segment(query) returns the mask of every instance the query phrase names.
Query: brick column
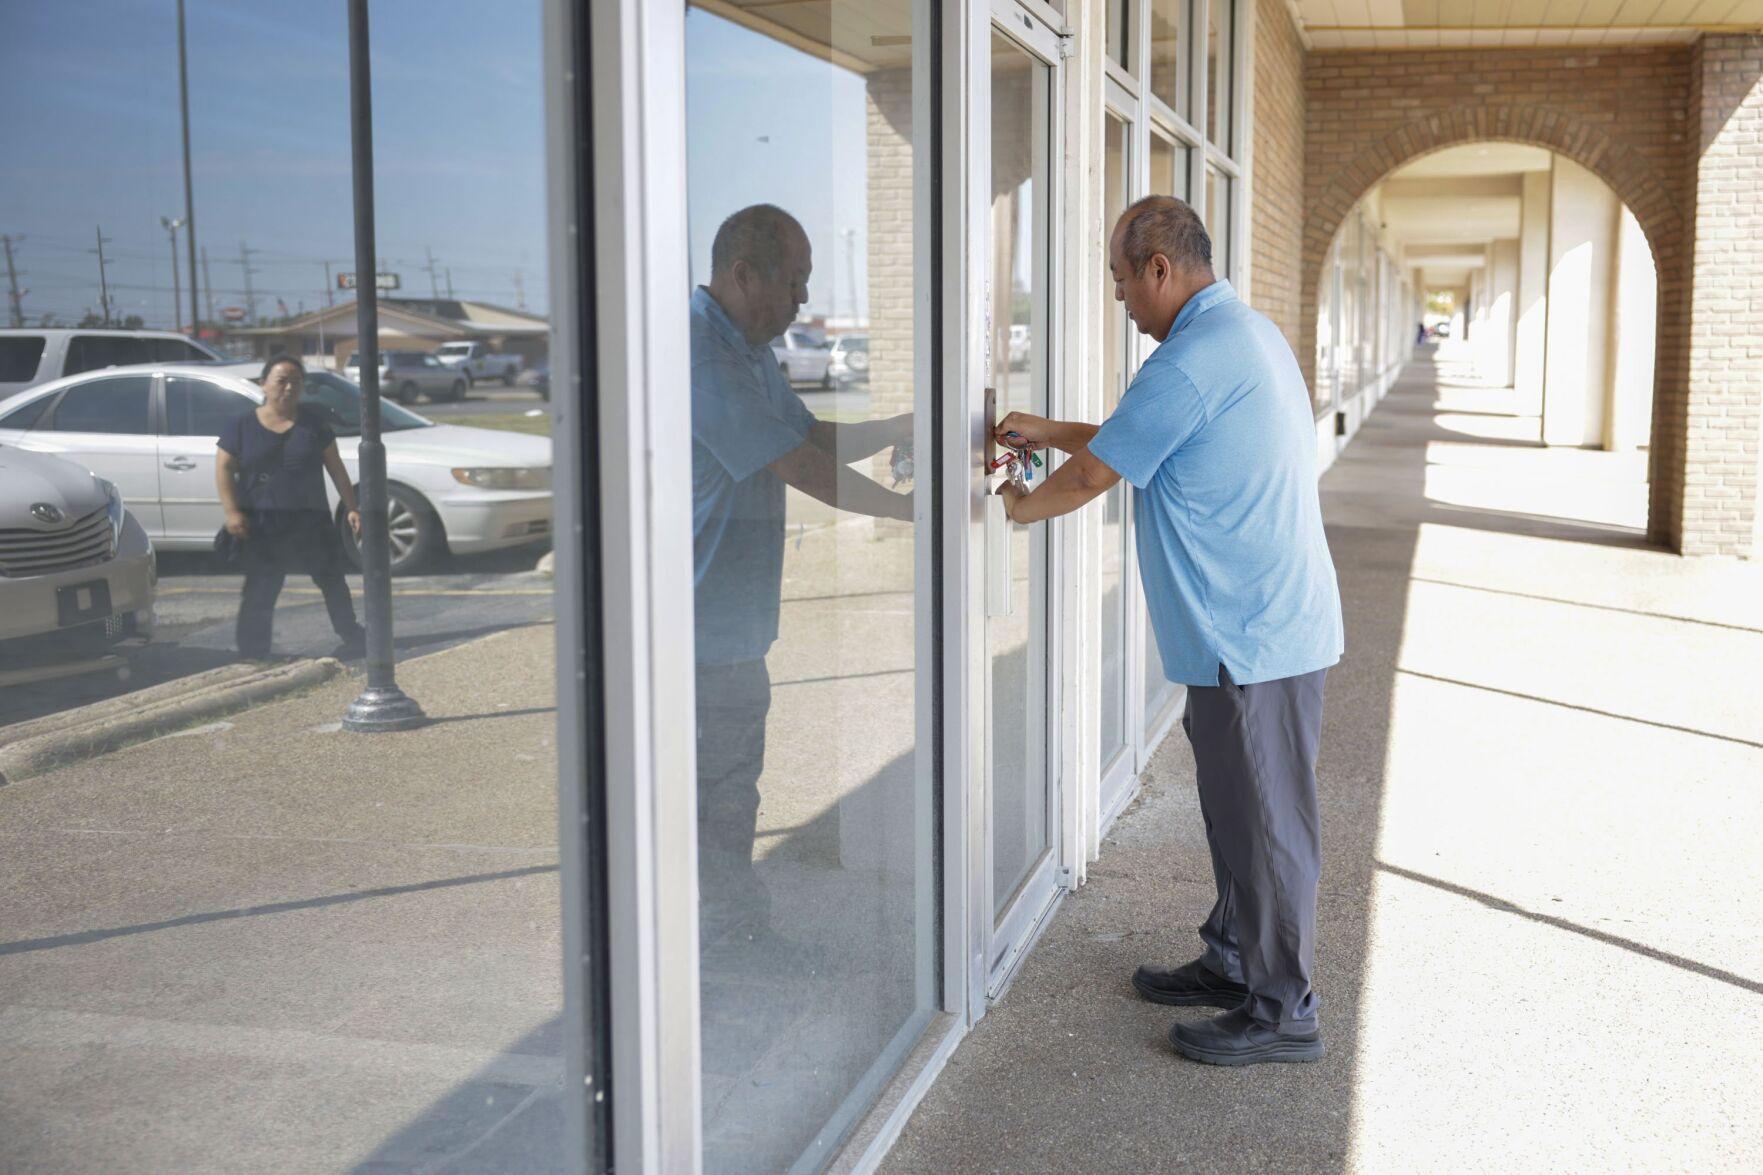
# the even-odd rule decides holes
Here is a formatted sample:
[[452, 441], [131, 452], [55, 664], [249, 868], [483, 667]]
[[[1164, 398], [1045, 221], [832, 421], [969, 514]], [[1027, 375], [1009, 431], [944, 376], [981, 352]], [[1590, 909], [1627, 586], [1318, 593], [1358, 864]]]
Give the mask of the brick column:
[[1751, 35], [1706, 35], [1692, 50], [1689, 119], [1691, 279], [1685, 292], [1688, 319], [1687, 388], [1681, 455], [1683, 488], [1676, 545], [1685, 554], [1754, 556], [1757, 552], [1759, 431], [1763, 418], [1763, 295], [1755, 288], [1763, 262], [1763, 37]]

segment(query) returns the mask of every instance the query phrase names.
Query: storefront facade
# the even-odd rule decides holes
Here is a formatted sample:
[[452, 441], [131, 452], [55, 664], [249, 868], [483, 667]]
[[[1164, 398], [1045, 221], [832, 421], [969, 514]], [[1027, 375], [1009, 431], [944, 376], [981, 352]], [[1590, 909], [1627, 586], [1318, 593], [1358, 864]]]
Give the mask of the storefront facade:
[[[1134, 198], [1160, 192], [1190, 200], [1212, 230], [1216, 271], [1254, 299], [1252, 219], [1256, 19], [1292, 20], [1282, 6], [1204, 0], [1059, 6], [1035, 0], [658, 7], [629, 2], [550, 9], [554, 376], [583, 390], [558, 399], [582, 414], [559, 433], [558, 480], [584, 491], [557, 525], [559, 583], [583, 608], [560, 627], [562, 710], [604, 722], [577, 730], [563, 820], [568, 958], [584, 963], [570, 990], [569, 1038], [587, 1041], [572, 1139], [624, 1169], [810, 1170], [875, 1163], [961, 1038], [1000, 997], [1062, 897], [1078, 886], [1179, 710], [1181, 690], [1165, 680], [1143, 610], [1126, 485], [1099, 507], [1036, 529], [1009, 525], [990, 490], [990, 423], [1011, 411], [1100, 420], [1150, 349], [1115, 303], [1104, 250], [1114, 219]], [[791, 395], [729, 407], [740, 365], [764, 360], [762, 291], [866, 339], [862, 381], [790, 373]], [[782, 455], [808, 434], [866, 487], [805, 490]], [[728, 503], [726, 479], [779, 476], [783, 504]], [[1319, 445], [1340, 444], [1331, 406], [1318, 408]]]

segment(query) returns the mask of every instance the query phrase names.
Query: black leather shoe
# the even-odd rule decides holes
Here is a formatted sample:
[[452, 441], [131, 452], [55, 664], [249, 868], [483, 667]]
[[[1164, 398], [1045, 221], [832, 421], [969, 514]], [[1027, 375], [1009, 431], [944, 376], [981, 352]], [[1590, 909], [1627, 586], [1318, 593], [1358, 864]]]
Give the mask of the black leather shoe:
[[1204, 966], [1199, 959], [1173, 969], [1145, 965], [1138, 967], [1131, 979], [1135, 988], [1145, 999], [1162, 1004], [1180, 1006], [1210, 1006], [1228, 1009], [1238, 1008], [1248, 996], [1247, 988], [1216, 974]]
[[1319, 1032], [1302, 1035], [1284, 1035], [1253, 1021], [1245, 1010], [1238, 1008], [1207, 1020], [1178, 1023], [1170, 1029], [1169, 1038], [1176, 1050], [1189, 1059], [1214, 1065], [1237, 1066], [1271, 1062], [1308, 1062], [1320, 1059], [1325, 1053]]

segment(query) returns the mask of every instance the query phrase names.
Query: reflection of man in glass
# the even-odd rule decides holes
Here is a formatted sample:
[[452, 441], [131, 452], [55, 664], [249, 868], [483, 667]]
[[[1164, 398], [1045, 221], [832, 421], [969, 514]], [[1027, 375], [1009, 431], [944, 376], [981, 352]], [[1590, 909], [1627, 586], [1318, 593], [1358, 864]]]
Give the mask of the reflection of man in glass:
[[754, 868], [753, 851], [771, 686], [764, 658], [779, 633], [786, 485], [852, 513], [910, 521], [911, 497], [891, 492], [845, 464], [911, 439], [911, 416], [839, 425], [817, 419], [790, 386], [769, 346], [794, 320], [807, 295], [812, 249], [801, 224], [778, 207], [757, 204], [730, 215], [713, 238], [710, 284], [693, 292], [691, 307], [694, 547], [701, 936], [704, 942], [755, 940], [769, 928], [769, 894]]

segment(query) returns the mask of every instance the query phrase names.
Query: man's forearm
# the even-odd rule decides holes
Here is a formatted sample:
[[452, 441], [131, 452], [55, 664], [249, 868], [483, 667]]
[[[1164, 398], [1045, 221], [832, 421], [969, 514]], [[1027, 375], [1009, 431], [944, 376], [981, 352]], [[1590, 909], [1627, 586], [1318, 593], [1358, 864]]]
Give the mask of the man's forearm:
[[1082, 422], [1062, 421], [1054, 421], [1050, 442], [1054, 448], [1069, 454], [1084, 449], [1099, 430], [1099, 426]]
[[847, 464], [872, 455], [905, 439], [902, 428], [892, 419], [843, 423], [817, 420], [810, 428], [809, 439], [818, 447], [832, 455], [841, 464]]
[[824, 503], [844, 511], [870, 516], [911, 520], [911, 497], [895, 493], [841, 463], [829, 452], [810, 442], [779, 459], [770, 467], [788, 485]]

